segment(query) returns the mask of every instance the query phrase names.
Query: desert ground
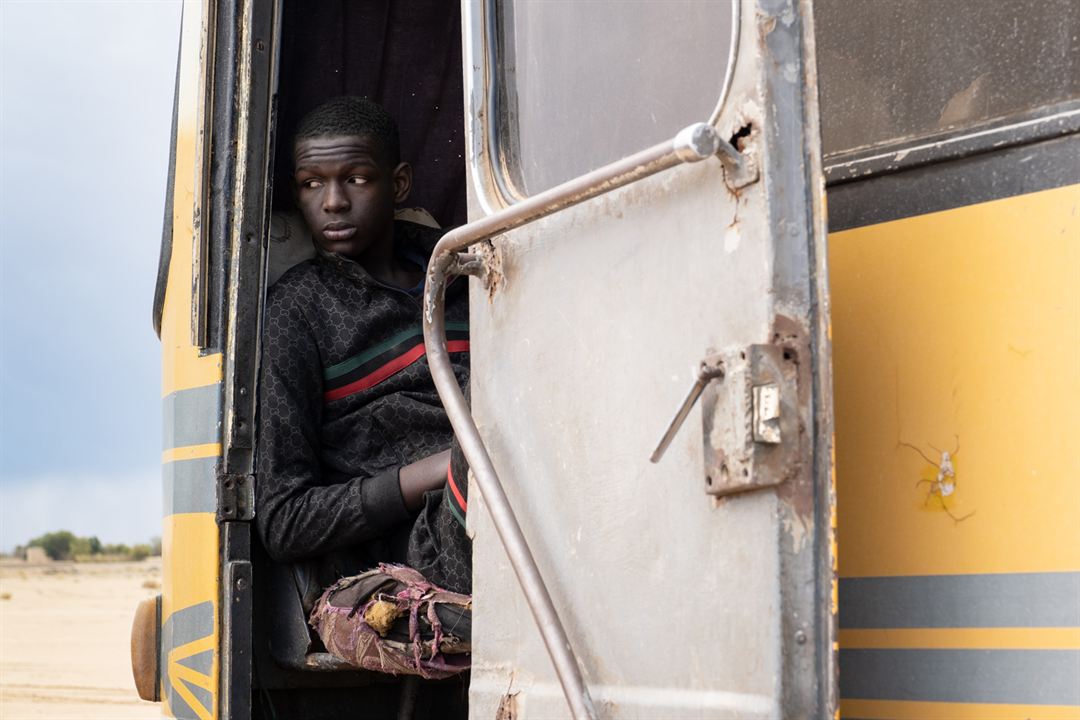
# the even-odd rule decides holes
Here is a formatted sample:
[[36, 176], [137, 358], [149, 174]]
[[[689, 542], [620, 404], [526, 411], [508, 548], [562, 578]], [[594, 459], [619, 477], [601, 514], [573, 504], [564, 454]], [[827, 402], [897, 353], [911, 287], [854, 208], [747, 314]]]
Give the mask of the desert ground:
[[155, 558], [139, 562], [109, 563], [52, 563], [33, 565], [13, 560], [0, 560], [0, 716], [3, 720], [160, 718], [160, 706], [138, 699], [132, 680], [129, 649], [131, 623], [136, 603], [159, 592], [160, 560]]

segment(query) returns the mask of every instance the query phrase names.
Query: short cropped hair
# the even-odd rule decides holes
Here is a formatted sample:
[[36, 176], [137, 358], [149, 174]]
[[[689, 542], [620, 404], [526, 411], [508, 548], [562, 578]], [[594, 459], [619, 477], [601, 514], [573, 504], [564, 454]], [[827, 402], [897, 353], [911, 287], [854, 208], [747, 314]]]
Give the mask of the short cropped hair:
[[332, 136], [366, 136], [372, 138], [389, 166], [394, 167], [400, 162], [400, 144], [397, 123], [385, 109], [369, 99], [356, 96], [339, 96], [326, 101], [309, 112], [301, 119], [294, 137], [294, 143], [304, 139]]

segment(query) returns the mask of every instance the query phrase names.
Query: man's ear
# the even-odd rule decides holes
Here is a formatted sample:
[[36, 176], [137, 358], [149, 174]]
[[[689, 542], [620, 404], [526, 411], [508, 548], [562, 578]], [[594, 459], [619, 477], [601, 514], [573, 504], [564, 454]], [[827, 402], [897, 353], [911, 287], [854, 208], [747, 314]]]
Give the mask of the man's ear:
[[392, 176], [394, 188], [394, 200], [396, 204], [401, 204], [407, 199], [411, 191], [413, 175], [412, 169], [410, 164], [406, 162], [401, 162], [393, 171]]

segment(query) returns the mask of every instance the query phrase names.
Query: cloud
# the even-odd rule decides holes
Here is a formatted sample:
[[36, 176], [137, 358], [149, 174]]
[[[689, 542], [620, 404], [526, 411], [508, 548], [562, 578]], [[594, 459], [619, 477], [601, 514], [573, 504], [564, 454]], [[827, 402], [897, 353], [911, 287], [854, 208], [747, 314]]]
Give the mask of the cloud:
[[46, 532], [65, 529], [81, 536], [97, 536], [102, 542], [130, 544], [147, 541], [152, 537], [161, 535], [162, 513], [162, 488], [160, 467], [154, 467], [143, 472], [96, 476], [46, 475], [5, 480], [0, 485], [0, 550], [7, 552]]
[[161, 440], [160, 349], [151, 329], [150, 315], [160, 238], [181, 5], [177, 0], [146, 2], [0, 2], [0, 549], [6, 550], [44, 532], [63, 529], [111, 542], [142, 542], [161, 532]]
[[147, 2], [0, 2], [0, 478], [13, 485], [37, 476], [66, 477], [95, 472], [103, 478], [153, 464], [160, 456], [160, 352], [150, 321], [165, 192], [171, 115], [181, 5], [174, 0]]

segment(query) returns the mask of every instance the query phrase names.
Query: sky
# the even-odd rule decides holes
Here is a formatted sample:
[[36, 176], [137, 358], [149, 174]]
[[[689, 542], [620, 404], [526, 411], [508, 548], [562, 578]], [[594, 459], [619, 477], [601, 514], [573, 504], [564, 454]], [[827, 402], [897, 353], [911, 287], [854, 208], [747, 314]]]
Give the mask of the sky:
[[0, 552], [47, 531], [66, 529], [107, 542], [139, 543], [161, 534], [161, 444], [160, 349], [150, 321], [160, 242], [181, 8], [179, 0], [106, 1], [0, 0]]

